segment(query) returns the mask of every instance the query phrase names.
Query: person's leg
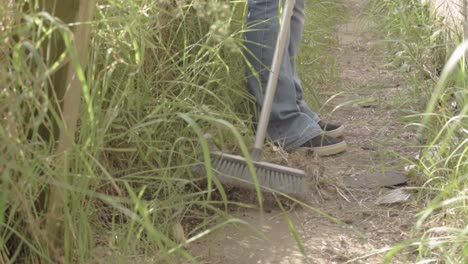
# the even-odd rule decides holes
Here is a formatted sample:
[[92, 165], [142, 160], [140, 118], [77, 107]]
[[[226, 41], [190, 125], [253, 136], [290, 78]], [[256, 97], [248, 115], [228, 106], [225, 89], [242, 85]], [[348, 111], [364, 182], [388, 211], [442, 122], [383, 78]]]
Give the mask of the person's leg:
[[301, 45], [302, 36], [305, 16], [304, 15], [305, 4], [305, 0], [296, 0], [294, 12], [291, 22], [291, 40], [288, 49], [290, 56], [290, 61], [293, 74], [294, 85], [296, 90], [296, 98], [297, 104], [300, 108], [302, 112], [306, 114], [315, 122], [319, 122], [320, 120], [319, 116], [314, 112], [310, 108], [304, 99], [302, 85], [299, 77], [297, 71], [296, 67], [298, 52]]
[[296, 91], [296, 103], [299, 107], [303, 113], [307, 114], [314, 122], [318, 123], [321, 128], [325, 131], [325, 134], [333, 137], [337, 137], [342, 136], [344, 132], [344, 128], [340, 125], [332, 124], [327, 124], [321, 121], [319, 115], [314, 112], [311, 109], [304, 99], [303, 92], [303, 88], [299, 77], [296, 69], [298, 52], [301, 45], [302, 35], [304, 24], [304, 20], [305, 0], [296, 0], [296, 3], [294, 11], [294, 15], [291, 21], [291, 38], [290, 43], [288, 49], [290, 57], [291, 66], [294, 76], [293, 78]]
[[[287, 150], [292, 150], [302, 145], [306, 142], [322, 133], [322, 129], [308, 114], [303, 112], [297, 102], [297, 90], [295, 86], [295, 72], [291, 62], [290, 47], [285, 52], [281, 68], [268, 129], [268, 133], [271, 139], [281, 144]], [[255, 96], [258, 105], [261, 107], [263, 103], [263, 90], [266, 86], [268, 79], [269, 73], [279, 29], [278, 16], [279, 0], [248, 0], [249, 13], [247, 19], [247, 32], [245, 33], [246, 43], [246, 55], [254, 71], [249, 68], [247, 74], [249, 91]], [[298, 33], [299, 27], [292, 27], [291, 38], [300, 43], [300, 36], [302, 29]], [[292, 22], [296, 23], [301, 21], [301, 18], [294, 14]], [[296, 9], [300, 8], [301, 3], [305, 0], [298, 0]], [[299, 45], [297, 42], [292, 45]], [[303, 10], [302, 13], [302, 20], [303, 22]], [[291, 46], [289, 42], [288, 47]]]

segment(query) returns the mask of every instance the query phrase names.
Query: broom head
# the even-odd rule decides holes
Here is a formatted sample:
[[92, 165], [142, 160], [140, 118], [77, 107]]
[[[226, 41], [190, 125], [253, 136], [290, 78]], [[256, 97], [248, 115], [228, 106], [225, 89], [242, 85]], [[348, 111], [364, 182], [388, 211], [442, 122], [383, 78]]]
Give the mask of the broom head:
[[[256, 176], [261, 189], [261, 190], [269, 192], [279, 192], [297, 197], [304, 197], [306, 190], [305, 171], [271, 163], [256, 161], [251, 161], [254, 167]], [[220, 152], [212, 152], [211, 155], [213, 171], [219, 179], [222, 184], [235, 186], [250, 189], [255, 189], [254, 179], [249, 169], [247, 160], [243, 156], [232, 155]]]

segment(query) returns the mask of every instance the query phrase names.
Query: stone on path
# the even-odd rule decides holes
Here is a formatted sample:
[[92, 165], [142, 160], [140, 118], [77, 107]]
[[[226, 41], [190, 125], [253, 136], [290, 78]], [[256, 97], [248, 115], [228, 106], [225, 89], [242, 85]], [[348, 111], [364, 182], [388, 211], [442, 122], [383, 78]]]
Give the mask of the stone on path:
[[411, 196], [411, 193], [404, 189], [400, 188], [401, 189], [390, 190], [386, 192], [376, 200], [376, 204], [380, 205], [389, 204], [402, 203], [408, 201]]
[[344, 184], [349, 187], [364, 188], [370, 188], [368, 189], [383, 187], [387, 187], [394, 186], [406, 183], [409, 180], [405, 174], [395, 171], [386, 171], [384, 172], [378, 172], [367, 174], [360, 174], [349, 177], [344, 179]]

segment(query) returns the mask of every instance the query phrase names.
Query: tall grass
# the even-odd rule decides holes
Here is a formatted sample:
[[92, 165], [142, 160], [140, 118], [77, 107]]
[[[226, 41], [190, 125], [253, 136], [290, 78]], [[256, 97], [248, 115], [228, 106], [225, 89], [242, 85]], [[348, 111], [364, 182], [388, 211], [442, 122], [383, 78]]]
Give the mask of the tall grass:
[[339, 78], [339, 74], [337, 71], [336, 60], [331, 47], [335, 47], [337, 43], [336, 27], [344, 18], [347, 15], [342, 1], [314, 1], [312, 2], [306, 2], [305, 11], [306, 15], [302, 43], [297, 62], [297, 67], [304, 91], [304, 95], [307, 102], [314, 111], [319, 112], [323, 101], [321, 95], [332, 96], [327, 94], [329, 86], [338, 86]]
[[[183, 234], [177, 238], [171, 230], [180, 230], [181, 223], [192, 223], [189, 230], [195, 232], [211, 224], [213, 212], [219, 211], [215, 201], [208, 200], [209, 195], [200, 180], [192, 177], [190, 167], [196, 162], [198, 139], [194, 131], [178, 114], [183, 112], [228, 145], [235, 145], [230, 131], [212, 122], [197, 120], [196, 116], [227, 120], [247, 138], [251, 133], [249, 125], [253, 113], [247, 111], [249, 98], [245, 91], [243, 79], [243, 60], [238, 55], [241, 49], [244, 3], [224, 1], [181, 1], [176, 4], [171, 1], [99, 1], [95, 19], [91, 23], [93, 31], [89, 57], [89, 66], [85, 73], [85, 85], [76, 142], [68, 152], [64, 166], [57, 164], [61, 159], [55, 155], [54, 125], [62, 125], [60, 107], [50, 79], [71, 57], [73, 46], [68, 46], [58, 58], [50, 56], [51, 52], [73, 25], [64, 23], [40, 9], [39, 1], [17, 1], [13, 7], [2, 11], [11, 17], [2, 34], [1, 92], [0, 163], [1, 178], [0, 221], [0, 262], [50, 263], [61, 262], [87, 263], [97, 255], [108, 256], [117, 260], [137, 261], [140, 256], [152, 256], [154, 262], [169, 261], [168, 250], [176, 247]], [[63, 231], [58, 238], [64, 243], [59, 247], [50, 246], [52, 237], [45, 230], [43, 220], [47, 211], [48, 189], [52, 186], [61, 189]], [[180, 249], [174, 252], [193, 261], [187, 253]], [[92, 249], [97, 247], [105, 253]]]
[[430, 11], [428, 2], [408, 0], [389, 0], [385, 1], [373, 1], [373, 11], [383, 17], [381, 26], [386, 34], [390, 58], [400, 70], [405, 64], [404, 74], [408, 79], [414, 96], [407, 105], [411, 105], [413, 113], [407, 120], [418, 120], [408, 124], [418, 127], [422, 138], [419, 157], [415, 161], [411, 176], [424, 180], [418, 195], [420, 202], [425, 203], [425, 207], [418, 215], [418, 219], [413, 236], [410, 240], [389, 253], [387, 261], [400, 249], [407, 245], [416, 246], [417, 259], [422, 262], [464, 263], [468, 262], [468, 187], [467, 183], [468, 171], [468, 78], [465, 54], [468, 49], [468, 42], [458, 42], [464, 37], [460, 34], [454, 35], [452, 31], [448, 35], [439, 18]]
[[[220, 185], [192, 175], [192, 166], [199, 163], [200, 132], [212, 134], [219, 147], [234, 152], [239, 152], [238, 135], [244, 140], [252, 138], [251, 122], [255, 107], [245, 88], [242, 38], [246, 1], [103, 0], [98, 2], [93, 20], [74, 23], [73, 19], [57, 12], [56, 5], [72, 4], [77, 1], [54, 1], [16, 0], [0, 6], [0, 176], [0, 263], [50, 263], [131, 262], [170, 263], [179, 258], [196, 262], [180, 245], [194, 240], [216, 228], [231, 222], [223, 208], [229, 202]], [[87, 67], [76, 71], [82, 88], [79, 118], [74, 141], [65, 153], [56, 151], [58, 138], [65, 127], [63, 112], [63, 88], [54, 85], [68, 64], [79, 65], [80, 58], [76, 56], [76, 44], [84, 40], [72, 38], [72, 29], [85, 24], [92, 27]], [[307, 79], [306, 85], [325, 76], [331, 69], [323, 69], [320, 62], [330, 60], [323, 52], [325, 45], [324, 33], [316, 29], [313, 40], [305, 39], [305, 46], [314, 52], [301, 60], [301, 71], [312, 72], [315, 79]], [[58, 232], [48, 233], [46, 220], [51, 198], [50, 189], [59, 190], [57, 199], [64, 206], [59, 208]], [[324, 1], [314, 5], [308, 18], [316, 18], [308, 24], [329, 24], [324, 11], [333, 4]], [[212, 199], [215, 192], [220, 192], [222, 201]], [[313, 45], [316, 37], [323, 45]], [[58, 246], [54, 240], [63, 242]]]

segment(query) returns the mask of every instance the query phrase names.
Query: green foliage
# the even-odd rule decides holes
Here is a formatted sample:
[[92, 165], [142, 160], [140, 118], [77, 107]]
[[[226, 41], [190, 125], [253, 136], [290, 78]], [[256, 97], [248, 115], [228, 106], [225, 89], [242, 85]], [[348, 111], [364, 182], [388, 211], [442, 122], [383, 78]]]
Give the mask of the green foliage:
[[385, 35], [385, 43], [388, 51], [387, 58], [395, 67], [404, 74], [408, 81], [412, 85], [411, 90], [414, 99], [411, 103], [417, 102], [416, 108], [423, 107], [430, 94], [444, 63], [447, 51], [454, 48], [447, 42], [446, 35], [442, 28], [442, 22], [429, 7], [429, 1], [403, 0], [384, 0], [382, 1], [371, 1], [370, 5], [372, 13], [380, 15], [379, 25]]
[[[64, 222], [63, 247], [64, 261], [87, 263], [97, 255], [108, 254], [116, 260], [129, 261], [137, 259], [136, 255], [153, 256], [152, 261], [169, 261], [168, 249], [177, 247], [176, 254], [194, 260], [173, 242], [172, 225], [192, 221], [191, 230], [196, 231], [209, 225], [214, 212], [222, 213], [203, 188], [203, 179], [195, 179], [191, 173], [191, 166], [197, 163], [198, 137], [191, 127], [178, 115], [186, 114], [228, 145], [235, 145], [235, 140], [230, 130], [210, 120], [222, 119], [231, 123], [246, 138], [251, 136], [250, 121], [253, 113], [248, 110], [251, 101], [244, 86], [243, 58], [239, 54], [241, 50], [244, 3], [225, 1], [127, 1], [100, 1], [95, 19], [92, 23], [93, 31], [89, 66], [85, 74], [88, 89], [83, 89], [83, 103], [76, 144], [70, 152], [63, 171], [56, 171], [58, 158], [54, 155], [53, 126], [61, 123], [57, 97], [49, 79], [69, 58], [72, 46], [67, 46], [64, 53], [56, 58], [48, 55], [69, 26], [40, 10], [34, 1], [17, 1], [13, 9], [1, 11], [9, 14], [10, 18], [2, 32], [0, 75], [2, 86], [0, 101], [1, 106], [0, 147], [2, 154], [0, 161], [0, 262], [15, 261], [31, 262], [38, 261], [51, 262], [57, 256], [49, 256], [41, 221], [46, 210], [48, 186], [54, 185], [62, 189], [65, 207], [63, 212]], [[104, 253], [92, 249], [100, 248]], [[202, 122], [197, 116], [205, 117]]]
[[[229, 203], [220, 185], [192, 175], [191, 167], [199, 163], [200, 141], [200, 131], [211, 133], [220, 147], [236, 153], [247, 147], [238, 140], [252, 141], [251, 121], [254, 114], [253, 102], [245, 90], [243, 47], [243, 32], [245, 1], [163, 0], [99, 0], [93, 25], [88, 67], [80, 78], [86, 82], [82, 94], [80, 119], [75, 143], [64, 159], [56, 156], [57, 126], [63, 126], [60, 112], [62, 95], [56, 93], [61, 87], [53, 87], [54, 74], [61, 71], [67, 62], [77, 62], [71, 42], [64, 42], [74, 24], [67, 24], [39, 8], [41, 1], [19, 0], [12, 6], [0, 6], [0, 84], [0, 262], [51, 263], [60, 258], [67, 263], [89, 263], [91, 259], [122, 263], [144, 261], [155, 263], [171, 263], [175, 257], [195, 261], [184, 249], [184, 240], [190, 243], [222, 225], [240, 221], [228, 220], [215, 226], [215, 220], [227, 217], [221, 206]], [[334, 73], [323, 64], [333, 65], [329, 55], [324, 52], [331, 38], [326, 34], [333, 24], [328, 14], [337, 10], [337, 5], [324, 1], [309, 7], [307, 30], [314, 30], [313, 39], [305, 39], [300, 70], [307, 78], [304, 82], [308, 87]], [[63, 248], [52, 248], [43, 229], [50, 185], [62, 189], [64, 233], [58, 239], [64, 241]], [[221, 194], [222, 202], [212, 199], [215, 187]], [[59, 45], [64, 45], [64, 53], [53, 55]], [[186, 233], [180, 233], [181, 226]]]
[[341, 1], [325, 1], [321, 2], [315, 1], [306, 3], [304, 32], [301, 47], [298, 58], [297, 67], [303, 88], [306, 100], [314, 111], [319, 112], [321, 105], [321, 101], [319, 97], [320, 92], [328, 92], [319, 90], [324, 87], [327, 88], [334, 85], [338, 85], [339, 79], [339, 73], [335, 71], [337, 69], [334, 55], [331, 48], [336, 44], [337, 40], [336, 33], [336, 26], [344, 16], [344, 7]]
[[[411, 245], [416, 246], [420, 260], [450, 263], [465, 263], [468, 259], [468, 250], [466, 246], [468, 239], [468, 206], [468, 187], [467, 183], [468, 171], [468, 88], [467, 84], [468, 78], [465, 54], [468, 49], [468, 42], [461, 43], [455, 50], [456, 37], [447, 33], [437, 17], [433, 16], [426, 2], [410, 0], [372, 1], [373, 12], [383, 17], [381, 27], [386, 35], [389, 52], [389, 58], [395, 67], [399, 68], [410, 81], [414, 97], [410, 100], [420, 102], [413, 111], [422, 111], [409, 117], [408, 120], [419, 120], [409, 124], [419, 127], [421, 138], [421, 152], [416, 159], [410, 172], [414, 179], [421, 179], [423, 183], [419, 193], [420, 201], [430, 201], [425, 209], [420, 212]], [[387, 260], [400, 249], [405, 247], [398, 246], [389, 256]], [[446, 52], [453, 55], [446, 62], [444, 57]]]

